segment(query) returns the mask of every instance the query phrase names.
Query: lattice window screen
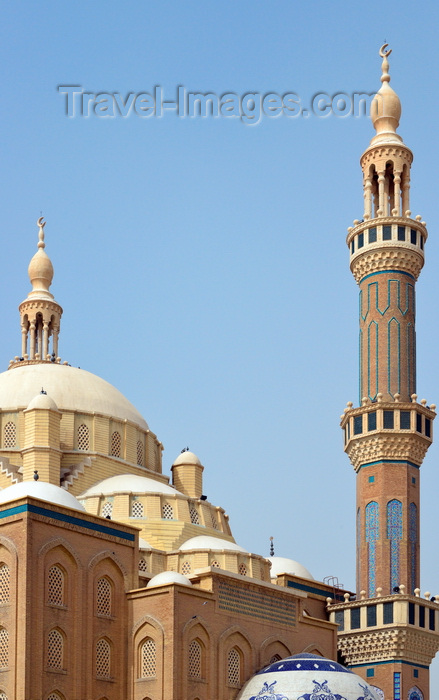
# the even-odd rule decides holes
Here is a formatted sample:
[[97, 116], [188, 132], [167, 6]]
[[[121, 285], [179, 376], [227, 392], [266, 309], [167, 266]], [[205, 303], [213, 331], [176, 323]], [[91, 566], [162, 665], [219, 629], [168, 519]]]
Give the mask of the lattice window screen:
[[3, 692], [0, 691], [0, 700], [8, 700], [7, 695]]
[[212, 527], [216, 530], [218, 530], [218, 524], [216, 516], [214, 512], [212, 510], [210, 514], [211, 515], [211, 519]]
[[111, 678], [111, 650], [109, 642], [105, 639], [100, 639], [96, 644], [96, 673], [97, 677], [102, 678]]
[[139, 561], [139, 570], [143, 572], [147, 572], [148, 570], [148, 565], [146, 560], [142, 558]]
[[143, 444], [139, 439], [137, 442], [137, 463], [139, 466], [143, 466], [144, 462], [144, 453]]
[[142, 518], [144, 515], [144, 509], [143, 504], [139, 501], [135, 501], [135, 499], [132, 503], [131, 512], [131, 516], [137, 518]]
[[276, 654], [272, 656], [269, 662], [269, 664], [271, 664], [281, 660], [282, 657], [278, 654]]
[[216, 560], [212, 560], [211, 565], [212, 567], [216, 568], [220, 568], [220, 565], [218, 561]]
[[[63, 700], [62, 696], [56, 692], [52, 692], [48, 697], [47, 700]], [[0, 697], [1, 699], [1, 695]]]
[[102, 510], [102, 517], [107, 517], [107, 516], [111, 517], [112, 513], [112, 507], [113, 507], [112, 503], [107, 501], [107, 502], [104, 503]]
[[4, 668], [8, 667], [9, 647], [9, 638], [8, 631], [4, 628], [0, 628], [0, 668]]
[[0, 602], [5, 603], [9, 602], [10, 594], [10, 570], [7, 564], [4, 563], [0, 565]]
[[190, 678], [202, 678], [202, 648], [200, 644], [197, 640], [193, 640], [189, 646], [189, 654], [188, 673]]
[[78, 449], [85, 451], [89, 450], [90, 446], [90, 434], [88, 426], [84, 424], [80, 424], [78, 428], [77, 433], [77, 439]]
[[156, 677], [156, 645], [154, 641], [150, 637], [142, 644], [141, 651], [141, 678]]
[[236, 648], [232, 648], [228, 654], [227, 671], [228, 679], [228, 683], [230, 686], [239, 687], [241, 683], [241, 660], [239, 652]]
[[169, 519], [169, 520], [173, 519], [173, 509], [171, 505], [169, 504], [164, 504], [162, 508], [162, 515], [163, 519]]
[[190, 515], [191, 523], [199, 525], [200, 521], [198, 513], [194, 504], [190, 504]]
[[5, 424], [4, 429], [4, 448], [11, 448], [16, 446], [16, 424], [10, 421]]
[[247, 575], [247, 569], [245, 565], [246, 564], [240, 564], [239, 569], [239, 574], [244, 576]]
[[56, 629], [50, 631], [48, 635], [47, 644], [47, 663], [48, 667], [56, 669], [62, 669], [63, 665], [63, 638], [60, 632]]
[[47, 601], [49, 604], [60, 605], [60, 606], [64, 605], [64, 573], [56, 564], [48, 570], [48, 596]]
[[112, 456], [119, 457], [121, 456], [121, 436], [119, 432], [118, 431], [114, 431], [111, 436], [111, 451], [110, 453]]
[[181, 569], [182, 574], [186, 575], [190, 573], [191, 571], [191, 565], [189, 561], [185, 561], [182, 566], [182, 571]]
[[97, 581], [96, 598], [96, 611], [98, 615], [104, 616], [108, 617], [111, 616], [112, 596], [112, 587], [110, 582], [105, 576]]

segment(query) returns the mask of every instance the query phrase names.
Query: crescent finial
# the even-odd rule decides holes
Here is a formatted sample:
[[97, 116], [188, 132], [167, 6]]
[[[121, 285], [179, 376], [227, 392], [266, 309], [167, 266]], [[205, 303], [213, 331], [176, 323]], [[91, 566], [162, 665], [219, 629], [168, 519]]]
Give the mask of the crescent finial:
[[385, 51], [388, 45], [388, 43], [384, 43], [381, 47], [379, 51], [379, 55], [383, 58], [385, 58], [389, 56], [391, 54], [392, 50], [392, 49]]
[[38, 247], [39, 249], [43, 249], [45, 248], [44, 237], [44, 228], [46, 224], [42, 215], [37, 221], [37, 224], [39, 228], [39, 232], [38, 234], [39, 238]]

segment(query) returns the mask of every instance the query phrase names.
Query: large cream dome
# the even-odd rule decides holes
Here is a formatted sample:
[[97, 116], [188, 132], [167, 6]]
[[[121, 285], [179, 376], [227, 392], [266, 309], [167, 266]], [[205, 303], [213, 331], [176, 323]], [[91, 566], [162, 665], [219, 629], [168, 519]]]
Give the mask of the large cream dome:
[[68, 410], [89, 413], [96, 413], [122, 420], [127, 420], [136, 424], [144, 430], [148, 430], [148, 425], [136, 408], [113, 386], [101, 378], [87, 371], [66, 365], [54, 363], [42, 363], [14, 367], [14, 368], [0, 374], [0, 406], [3, 411], [8, 409], [27, 408], [32, 399], [43, 389], [55, 402], [59, 410]]

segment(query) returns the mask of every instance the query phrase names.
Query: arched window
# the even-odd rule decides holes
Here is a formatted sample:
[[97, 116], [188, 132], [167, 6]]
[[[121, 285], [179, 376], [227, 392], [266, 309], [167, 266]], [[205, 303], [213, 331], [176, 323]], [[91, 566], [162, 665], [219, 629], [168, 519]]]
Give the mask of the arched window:
[[190, 515], [191, 523], [199, 525], [200, 523], [199, 516], [195, 506], [192, 502], [189, 506]]
[[64, 604], [64, 596], [65, 580], [64, 573], [60, 567], [56, 565], [54, 565], [48, 569], [47, 598], [48, 604], [63, 606]]
[[4, 427], [4, 448], [12, 448], [16, 446], [16, 425], [12, 421], [8, 421]]
[[408, 700], [423, 700], [424, 698], [423, 694], [420, 689], [416, 686], [412, 687], [414, 688], [411, 688], [408, 694]]
[[402, 538], [402, 503], [395, 499], [387, 503], [387, 537], [390, 541], [390, 590], [400, 585], [400, 541]]
[[98, 578], [96, 589], [96, 614], [100, 616], [110, 617], [112, 613], [112, 585], [107, 577]]
[[112, 513], [112, 509], [113, 505], [110, 501], [108, 501], [104, 503], [102, 510], [102, 517], [109, 517], [111, 518]]
[[141, 440], [137, 440], [137, 465], [142, 466], [143, 466], [144, 462], [144, 453], [143, 444]]
[[50, 694], [47, 698], [47, 700], [64, 700], [64, 696], [59, 693], [55, 691], [54, 691], [50, 693]]
[[119, 432], [118, 431], [114, 431], [111, 436], [111, 450], [110, 452], [111, 456], [120, 457], [121, 455], [121, 436]]
[[410, 564], [409, 566], [411, 589], [407, 592], [412, 595], [416, 586], [417, 558], [418, 527], [418, 520], [417, 507], [415, 503], [410, 503], [409, 512], [409, 530], [410, 552]]
[[278, 654], [276, 654], [272, 656], [269, 662], [269, 664], [271, 664], [281, 660], [282, 657]]
[[141, 644], [140, 673], [140, 678], [151, 678], [156, 676], [156, 645], [154, 639], [148, 638]]
[[191, 565], [189, 561], [185, 561], [182, 566], [181, 573], [184, 575], [186, 575], [190, 573], [191, 571]]
[[8, 631], [4, 628], [0, 628], [0, 668], [7, 668], [9, 664], [9, 638]]
[[90, 449], [90, 432], [88, 426], [84, 424], [80, 424], [78, 428], [77, 433], [77, 440], [78, 450], [87, 451]]
[[131, 512], [131, 517], [136, 518], [142, 518], [144, 515], [144, 509], [143, 505], [140, 501], [134, 500], [132, 501]]
[[372, 501], [366, 505], [366, 541], [368, 544], [368, 593], [369, 597], [375, 597], [376, 581], [376, 542], [379, 538], [379, 506], [377, 502]]
[[173, 509], [171, 505], [167, 503], [163, 505], [162, 510], [162, 517], [163, 519], [172, 520], [173, 518]]
[[2, 691], [0, 691], [0, 700], [8, 700], [6, 693]]
[[101, 678], [107, 679], [111, 677], [111, 649], [110, 644], [107, 639], [102, 638], [97, 641], [96, 646], [96, 677]]
[[3, 562], [0, 566], [0, 603], [8, 603], [10, 599], [10, 570], [8, 565]]
[[202, 679], [203, 677], [202, 667], [203, 657], [203, 651], [202, 646], [198, 640], [194, 640], [189, 644], [188, 657], [188, 674], [189, 678], [194, 679]]
[[62, 634], [56, 629], [54, 629], [49, 632], [47, 640], [47, 666], [52, 669], [63, 669], [63, 662], [64, 640]]
[[228, 685], [234, 687], [240, 687], [241, 683], [241, 655], [237, 648], [234, 647], [228, 651], [227, 666], [227, 677]]

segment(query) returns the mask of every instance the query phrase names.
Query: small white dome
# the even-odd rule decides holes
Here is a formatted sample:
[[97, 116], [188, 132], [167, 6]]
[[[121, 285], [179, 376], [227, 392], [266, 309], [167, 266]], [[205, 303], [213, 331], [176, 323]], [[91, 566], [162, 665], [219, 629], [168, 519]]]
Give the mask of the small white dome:
[[189, 539], [180, 546], [180, 551], [201, 550], [209, 550], [222, 551], [220, 550], [238, 551], [244, 553], [248, 553], [246, 550], [235, 543], [224, 539], [205, 535], [201, 535]]
[[149, 542], [148, 542], [144, 539], [140, 537], [139, 538], [139, 549], [142, 550], [151, 550], [152, 548], [152, 547]]
[[37, 409], [52, 410], [58, 411], [58, 407], [53, 399], [45, 393], [39, 392], [30, 402], [27, 408], [27, 410]]
[[143, 494], [147, 493], [170, 494], [178, 494], [180, 492], [168, 485], [152, 478], [129, 474], [122, 474], [113, 476], [96, 483], [78, 497], [82, 499], [91, 496], [110, 495], [118, 493], [127, 493]]
[[27, 496], [34, 497], [55, 504], [85, 512], [85, 509], [74, 496], [64, 489], [53, 484], [41, 481], [30, 480], [18, 483], [8, 487], [0, 491], [0, 504], [6, 503]]
[[174, 460], [173, 466], [182, 465], [182, 464], [197, 465], [201, 466], [201, 463], [198, 457], [193, 452], [189, 451], [184, 451]]
[[308, 570], [301, 564], [291, 559], [277, 556], [275, 556], [266, 558], [271, 562], [271, 570], [270, 574], [271, 578], [275, 578], [279, 575], [286, 574], [294, 575], [312, 580], [314, 580], [314, 578]]
[[185, 576], [176, 572], [172, 571], [165, 571], [158, 574], [151, 579], [148, 583], [146, 587], [149, 588], [175, 583], [182, 585], [188, 586], [192, 586], [191, 581]]

